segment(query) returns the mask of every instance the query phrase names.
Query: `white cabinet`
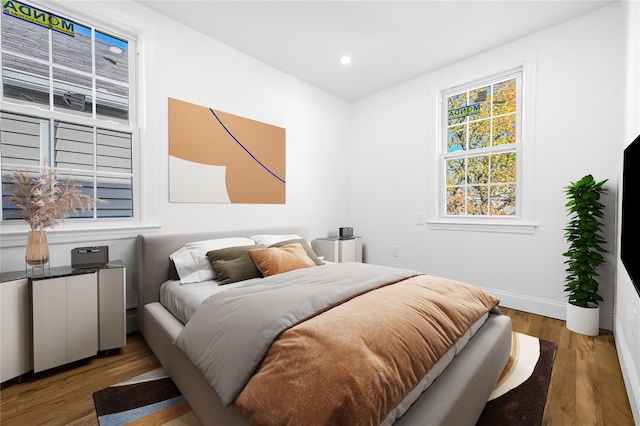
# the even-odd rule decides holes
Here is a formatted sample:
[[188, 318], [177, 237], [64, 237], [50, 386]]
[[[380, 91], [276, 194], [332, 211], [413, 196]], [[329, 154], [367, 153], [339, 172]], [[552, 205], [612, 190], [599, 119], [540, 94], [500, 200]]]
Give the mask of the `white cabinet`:
[[99, 269], [98, 274], [99, 325], [99, 350], [108, 350], [126, 346], [126, 269], [122, 266], [113, 268]]
[[330, 237], [328, 238], [319, 238], [315, 240], [315, 251], [318, 256], [322, 256], [325, 260], [338, 263], [347, 262], [362, 262], [362, 237], [357, 237], [346, 239], [341, 239], [337, 237]]
[[33, 371], [37, 372], [82, 359], [93, 356], [98, 352], [98, 309], [97, 274], [93, 272], [84, 274], [53, 278], [32, 280], [33, 348]]
[[0, 324], [1, 328], [0, 361], [1, 382], [17, 377], [31, 370], [37, 372], [93, 356], [102, 351], [126, 346], [126, 269], [122, 261], [113, 261], [103, 267], [86, 269], [74, 269], [68, 266], [45, 268], [36, 276], [27, 276], [26, 271], [0, 272]]
[[31, 369], [30, 362], [31, 328], [29, 280], [25, 278], [0, 283], [0, 335], [2, 339], [0, 355], [0, 381], [3, 382], [26, 373]]

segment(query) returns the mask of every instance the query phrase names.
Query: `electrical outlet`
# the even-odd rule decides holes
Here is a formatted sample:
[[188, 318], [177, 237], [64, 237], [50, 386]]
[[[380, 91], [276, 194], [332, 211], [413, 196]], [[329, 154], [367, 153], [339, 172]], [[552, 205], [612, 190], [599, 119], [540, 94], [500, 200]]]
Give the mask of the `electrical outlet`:
[[419, 225], [423, 225], [425, 224], [424, 213], [417, 213], [416, 218], [416, 224]]
[[399, 255], [399, 247], [397, 245], [393, 245], [392, 248], [392, 256], [394, 257], [398, 257]]

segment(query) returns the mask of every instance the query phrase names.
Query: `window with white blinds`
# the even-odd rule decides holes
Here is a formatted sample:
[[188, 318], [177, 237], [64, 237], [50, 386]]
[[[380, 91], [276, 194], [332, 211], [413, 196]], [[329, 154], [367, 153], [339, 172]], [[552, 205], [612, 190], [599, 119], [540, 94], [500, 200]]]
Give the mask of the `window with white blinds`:
[[[115, 34], [86, 22], [81, 23], [68, 16], [63, 17], [73, 31], [71, 35], [38, 25], [21, 16], [7, 12], [10, 3], [3, 2], [3, 13], [0, 18], [2, 80], [0, 96], [0, 171], [2, 182], [2, 221], [14, 220], [16, 207], [8, 198], [7, 188], [12, 170], [28, 171], [34, 177], [45, 165], [55, 169], [61, 179], [71, 176], [83, 182], [83, 191], [101, 200], [89, 211], [70, 216], [69, 221], [77, 218], [92, 219], [139, 218], [136, 206], [139, 195], [136, 188], [138, 130], [135, 126], [134, 93], [135, 40]], [[32, 6], [26, 6], [39, 12], [44, 12]], [[32, 10], [21, 7], [19, 11]]]

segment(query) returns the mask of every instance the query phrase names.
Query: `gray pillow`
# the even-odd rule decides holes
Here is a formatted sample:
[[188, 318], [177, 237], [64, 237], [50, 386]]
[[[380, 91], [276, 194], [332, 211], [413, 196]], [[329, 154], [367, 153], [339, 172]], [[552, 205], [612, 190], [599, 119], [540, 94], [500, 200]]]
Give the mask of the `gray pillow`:
[[249, 254], [249, 250], [259, 248], [265, 248], [265, 245], [257, 245], [239, 246], [213, 250], [205, 253], [218, 277], [218, 283], [222, 285], [249, 279], [262, 277], [262, 273], [258, 270]]
[[290, 240], [282, 241], [271, 245], [268, 247], [279, 247], [295, 243], [300, 243], [305, 250], [307, 254], [313, 261], [317, 266], [325, 264], [319, 258], [313, 250], [309, 243], [306, 239], [292, 239]]

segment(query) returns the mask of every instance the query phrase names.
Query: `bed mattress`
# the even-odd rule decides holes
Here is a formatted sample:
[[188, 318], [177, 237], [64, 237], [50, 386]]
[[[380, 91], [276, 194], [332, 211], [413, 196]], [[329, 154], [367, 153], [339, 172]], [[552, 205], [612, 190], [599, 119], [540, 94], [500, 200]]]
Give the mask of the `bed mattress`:
[[[185, 325], [188, 322], [203, 301], [212, 295], [253, 281], [259, 282], [262, 278], [242, 281], [223, 285], [219, 285], [217, 280], [207, 280], [199, 283], [183, 284], [178, 280], [169, 280], [163, 283], [160, 288], [160, 303]], [[333, 262], [325, 262], [325, 264], [330, 264]]]
[[179, 280], [170, 280], [163, 283], [160, 289], [160, 301], [163, 306], [185, 325], [196, 311], [202, 302], [212, 295], [238, 286], [253, 280], [250, 280], [223, 285], [218, 285], [218, 280], [209, 280], [197, 283], [182, 285]]

